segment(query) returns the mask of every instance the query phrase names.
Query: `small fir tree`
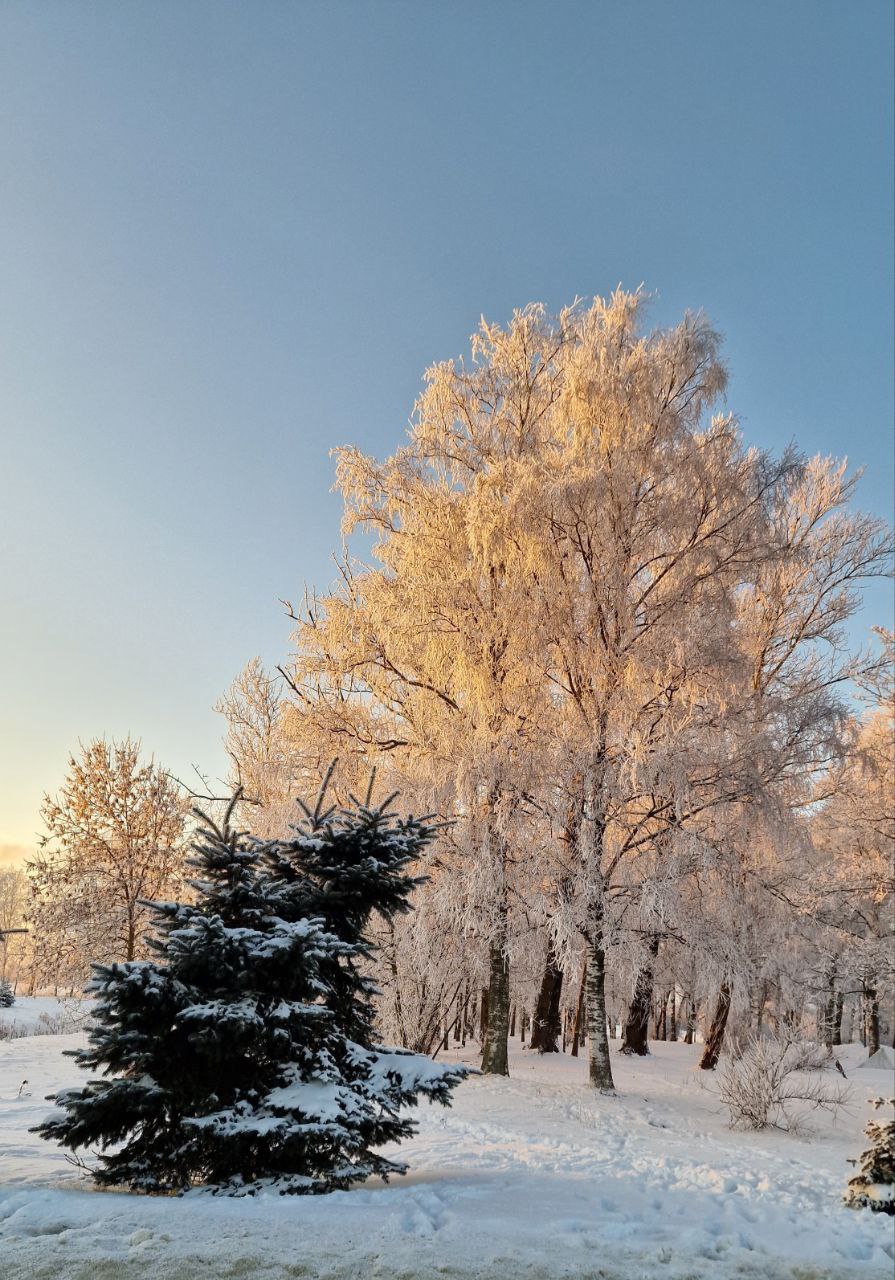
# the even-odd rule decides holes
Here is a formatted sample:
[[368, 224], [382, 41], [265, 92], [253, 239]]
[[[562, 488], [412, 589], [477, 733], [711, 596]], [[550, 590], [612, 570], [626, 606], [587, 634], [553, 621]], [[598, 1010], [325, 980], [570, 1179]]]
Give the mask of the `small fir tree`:
[[15, 1002], [15, 995], [11, 983], [5, 978], [0, 981], [0, 1008], [8, 1008], [13, 1006]]
[[265, 844], [264, 859], [285, 919], [315, 918], [339, 938], [345, 949], [338, 955], [321, 957], [320, 972], [327, 988], [327, 1003], [345, 1037], [332, 1046], [343, 1079], [373, 1105], [358, 1124], [365, 1145], [357, 1157], [368, 1169], [386, 1176], [406, 1170], [370, 1149], [406, 1138], [416, 1130], [412, 1118], [398, 1113], [416, 1102], [419, 1094], [448, 1105], [452, 1088], [469, 1073], [468, 1067], [438, 1064], [410, 1050], [384, 1047], [376, 1042], [374, 998], [379, 991], [365, 967], [374, 950], [365, 933], [373, 912], [388, 920], [411, 909], [412, 890], [426, 879], [409, 873], [439, 829], [428, 820], [394, 815], [390, 808], [394, 794], [375, 807], [370, 802], [376, 773], [372, 774], [364, 801], [352, 797], [350, 809], [323, 808], [323, 801], [334, 766], [330, 766], [313, 810], [299, 801], [303, 816], [291, 839]]
[[[182, 1191], [196, 1183], [237, 1195], [271, 1186], [281, 1192], [316, 1193], [344, 1187], [371, 1175], [403, 1172], [405, 1167], [377, 1154], [370, 1147], [412, 1132], [412, 1124], [396, 1112], [422, 1094], [446, 1104], [465, 1068], [439, 1065], [417, 1055], [380, 1049], [372, 1041], [371, 985], [358, 968], [369, 950], [356, 929], [361, 912], [352, 913], [351, 874], [345, 872], [342, 892], [317, 868], [309, 845], [317, 841], [333, 865], [348, 868], [352, 850], [364, 849], [362, 864], [353, 864], [374, 904], [386, 912], [403, 908], [413, 883], [404, 865], [419, 854], [433, 832], [425, 823], [393, 819], [382, 808], [322, 814], [320, 802], [306, 817], [308, 832], [289, 842], [255, 842], [231, 827], [232, 805], [220, 829], [204, 816], [193, 859], [196, 904], [157, 904], [156, 960], [98, 966], [92, 986], [98, 998], [89, 1048], [75, 1054], [81, 1065], [107, 1075], [57, 1097], [61, 1109], [36, 1131], [71, 1148], [100, 1147], [97, 1181], [151, 1191]], [[327, 912], [313, 909], [321, 898], [329, 898]]]
[[[872, 1143], [859, 1157], [860, 1172], [849, 1180], [844, 1199], [846, 1206], [854, 1208], [868, 1208], [873, 1211], [895, 1215], [895, 1118], [885, 1121], [872, 1119], [863, 1130]], [[895, 1106], [895, 1099], [876, 1098], [873, 1104], [876, 1109], [886, 1106]]]

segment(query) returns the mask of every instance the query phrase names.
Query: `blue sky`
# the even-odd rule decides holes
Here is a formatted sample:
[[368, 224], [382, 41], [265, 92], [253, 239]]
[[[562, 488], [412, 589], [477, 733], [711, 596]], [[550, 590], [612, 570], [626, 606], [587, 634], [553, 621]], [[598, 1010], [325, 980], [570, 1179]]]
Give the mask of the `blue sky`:
[[[426, 365], [463, 351], [481, 313], [499, 321], [532, 299], [552, 305], [642, 282], [655, 293], [656, 324], [702, 305], [726, 335], [730, 401], [752, 442], [843, 455], [866, 470], [860, 505], [891, 517], [893, 477], [892, 10], [889, 1], [762, 3], [358, 3], [4, 0], [0, 23], [0, 846], [33, 843], [41, 791], [57, 789], [78, 739], [131, 732], [175, 771], [225, 769], [213, 701], [252, 654], [274, 663], [287, 651], [289, 628], [277, 599], [332, 580], [339, 516], [328, 449], [349, 440], [381, 456], [399, 446]], [[877, 585], [861, 623], [891, 623], [891, 590]]]

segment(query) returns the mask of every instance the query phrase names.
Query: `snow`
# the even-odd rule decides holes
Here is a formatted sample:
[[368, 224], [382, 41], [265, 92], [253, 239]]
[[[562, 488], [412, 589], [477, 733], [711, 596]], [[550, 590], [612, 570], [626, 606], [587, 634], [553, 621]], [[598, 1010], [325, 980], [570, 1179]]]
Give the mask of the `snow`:
[[150, 1280], [319, 1278], [323, 1280], [425, 1280], [586, 1277], [614, 1280], [828, 1280], [892, 1277], [893, 1221], [885, 1215], [845, 1209], [840, 1197], [865, 1141], [861, 1129], [873, 1112], [867, 1097], [892, 1093], [892, 1073], [871, 1068], [854, 1071], [865, 1055], [860, 1046], [845, 1046], [839, 1056], [852, 1084], [852, 1102], [836, 1122], [823, 1115], [810, 1142], [771, 1132], [744, 1134], [729, 1131], [713, 1078], [693, 1070], [698, 1050], [681, 1044], [657, 1044], [646, 1061], [612, 1055], [619, 1096], [597, 1096], [585, 1086], [586, 1060], [513, 1052], [510, 1079], [473, 1077], [457, 1088], [453, 1109], [421, 1105], [419, 1134], [398, 1149], [412, 1172], [386, 1186], [373, 1180], [352, 1191], [317, 1197], [281, 1197], [270, 1191], [245, 1200], [190, 1194], [180, 1199], [94, 1191], [58, 1149], [27, 1131], [51, 1110], [43, 1095], [79, 1083], [83, 1076], [63, 1051], [85, 1043], [79, 1034], [17, 1038], [0, 1044], [0, 1251], [6, 1276], [51, 1280]]
[[85, 1020], [89, 1003], [82, 998], [62, 999], [52, 996], [17, 996], [14, 1004], [7, 1008], [0, 1008], [0, 1041], [22, 1035], [39, 1035], [79, 1029]]
[[864, 1069], [879, 1069], [892, 1073], [895, 1069], [895, 1052], [886, 1046], [880, 1046], [873, 1054], [859, 1065]]

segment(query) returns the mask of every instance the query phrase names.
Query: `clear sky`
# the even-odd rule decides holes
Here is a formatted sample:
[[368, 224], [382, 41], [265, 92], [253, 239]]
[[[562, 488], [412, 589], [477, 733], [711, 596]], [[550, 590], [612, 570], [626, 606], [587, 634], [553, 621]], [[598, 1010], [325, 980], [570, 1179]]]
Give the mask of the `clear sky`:
[[[213, 701], [252, 654], [274, 663], [288, 650], [289, 627], [277, 599], [332, 580], [339, 514], [328, 449], [348, 441], [383, 456], [399, 445], [426, 365], [463, 351], [481, 313], [499, 321], [532, 299], [552, 305], [642, 282], [656, 293], [656, 324], [702, 305], [725, 334], [732, 375], [728, 399], [752, 442], [840, 454], [866, 469], [861, 505], [891, 516], [893, 476], [892, 0], [532, 3], [513, 0], [439, 4], [168, 0], [2, 0], [0, 25], [0, 847], [33, 844], [41, 791], [57, 789], [77, 740], [131, 732], [173, 770], [225, 771]], [[891, 623], [891, 591], [877, 585], [861, 623]]]

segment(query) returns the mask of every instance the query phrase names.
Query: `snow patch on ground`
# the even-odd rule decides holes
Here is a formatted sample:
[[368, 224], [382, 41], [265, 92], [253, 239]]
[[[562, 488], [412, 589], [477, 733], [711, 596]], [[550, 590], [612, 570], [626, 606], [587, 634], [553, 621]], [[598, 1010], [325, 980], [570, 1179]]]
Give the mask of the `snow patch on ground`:
[[16, 1037], [71, 1032], [83, 1029], [91, 1003], [82, 997], [67, 999], [50, 996], [17, 996], [12, 1006], [0, 1008], [0, 1041]]
[[711, 1079], [694, 1069], [698, 1050], [679, 1044], [658, 1044], [644, 1061], [613, 1056], [619, 1096], [604, 1098], [587, 1089], [585, 1060], [514, 1052], [510, 1079], [472, 1078], [457, 1089], [453, 1109], [422, 1104], [419, 1135], [399, 1149], [412, 1168], [408, 1177], [321, 1197], [283, 1197], [268, 1193], [244, 1200], [195, 1195], [163, 1199], [91, 1189], [59, 1149], [28, 1132], [51, 1108], [43, 1095], [78, 1083], [81, 1073], [63, 1051], [83, 1044], [81, 1035], [25, 1037], [0, 1044], [0, 1245], [5, 1277], [40, 1280], [239, 1280], [283, 1280], [287, 1277], [476, 1280], [587, 1280], [835, 1280], [892, 1277], [893, 1220], [841, 1206], [842, 1190], [862, 1147], [870, 1095], [892, 1092], [892, 1074], [870, 1068], [852, 1074], [865, 1055], [860, 1046], [845, 1047], [839, 1056], [852, 1082], [852, 1103], [835, 1123], [824, 1116], [810, 1142], [774, 1133], [731, 1133]]
[[860, 1063], [860, 1067], [864, 1069], [878, 1069], [888, 1072], [895, 1070], [895, 1052], [890, 1048], [886, 1046], [880, 1046], [873, 1054], [864, 1061]]

